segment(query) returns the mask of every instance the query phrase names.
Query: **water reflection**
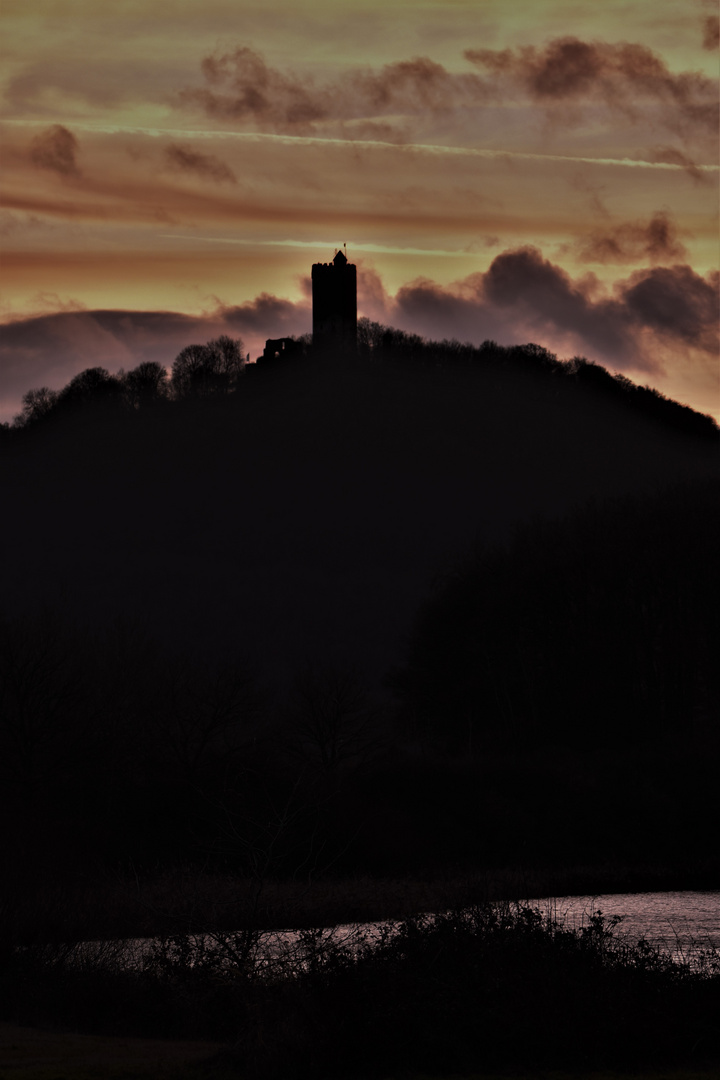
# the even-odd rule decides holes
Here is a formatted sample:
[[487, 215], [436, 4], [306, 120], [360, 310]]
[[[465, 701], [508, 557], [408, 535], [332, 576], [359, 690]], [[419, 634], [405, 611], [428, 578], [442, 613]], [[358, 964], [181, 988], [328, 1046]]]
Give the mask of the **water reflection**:
[[[139, 939], [111, 942], [84, 942], [72, 946], [76, 963], [104, 956], [114, 964], [127, 968], [166, 962], [169, 970], [175, 963], [197, 965], [216, 964], [282, 973], [297, 970], [303, 954], [319, 959], [323, 953], [341, 945], [356, 949], [397, 931], [401, 921], [388, 920], [370, 923], [342, 925], [324, 929], [275, 931], [260, 933], [250, 931], [186, 934], [175, 940]], [[642, 938], [672, 956], [696, 966], [698, 950], [713, 948], [720, 951], [720, 892], [677, 891], [541, 898], [525, 902], [570, 929], [579, 929], [588, 924], [591, 917], [601, 912], [607, 917], [623, 917], [614, 934], [635, 942]]]
[[551, 915], [572, 930], [587, 925], [590, 916], [600, 911], [606, 916], [622, 916], [617, 932], [634, 941], [644, 938], [652, 944], [678, 958], [683, 958], [691, 952], [693, 947], [720, 949], [720, 892], [674, 891], [546, 898], [530, 901], [531, 906]]

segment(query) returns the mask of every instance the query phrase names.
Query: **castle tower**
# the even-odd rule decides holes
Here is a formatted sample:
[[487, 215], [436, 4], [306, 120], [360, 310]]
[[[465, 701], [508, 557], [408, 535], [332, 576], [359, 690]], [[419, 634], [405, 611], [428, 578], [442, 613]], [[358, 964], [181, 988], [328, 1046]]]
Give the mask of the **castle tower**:
[[323, 350], [338, 348], [355, 351], [357, 343], [357, 299], [356, 266], [349, 263], [343, 251], [339, 250], [330, 264], [317, 263], [312, 266], [313, 324], [313, 348]]

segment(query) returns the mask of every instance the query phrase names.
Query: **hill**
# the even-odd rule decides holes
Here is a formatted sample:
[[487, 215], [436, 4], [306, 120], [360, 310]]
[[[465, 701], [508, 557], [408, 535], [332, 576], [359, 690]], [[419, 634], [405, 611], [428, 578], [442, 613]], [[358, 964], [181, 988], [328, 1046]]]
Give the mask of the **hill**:
[[176, 868], [194, 865], [243, 876], [263, 889], [269, 879], [311, 880], [329, 874], [409, 875], [419, 880], [512, 867], [568, 869], [586, 883], [592, 867], [651, 880], [660, 866], [677, 882], [717, 882], [716, 820], [718, 582], [717, 429], [711, 421], [580, 361], [564, 365], [533, 345], [513, 350], [429, 344], [381, 329], [359, 356], [316, 356], [300, 347], [287, 361], [208, 372], [192, 351], [170, 396], [151, 370], [116, 378], [90, 368], [55, 399], [34, 395], [26, 422], [6, 434], [2, 454], [4, 580], [0, 618], [0, 774], [6, 815], [15, 823], [0, 852], [18, 877], [19, 913], [41, 877], [74, 881], [94, 867]]
[[[399, 334], [357, 358], [297, 356], [283, 363], [246, 368], [233, 393], [162, 400], [131, 410], [105, 400], [38, 422], [4, 440], [3, 528], [6, 574], [2, 602], [8, 613], [49, 607], [68, 619], [104, 626], [119, 616], [141, 622], [154, 637], [200, 652], [247, 655], [275, 681], [309, 660], [353, 665], [376, 680], [403, 656], [412, 617], [436, 575], [472, 544], [505, 541], [518, 521], [563, 514], [590, 499], [650, 492], [715, 471], [717, 430], [712, 421], [581, 363], [571, 372], [534, 345], [515, 350], [430, 347]], [[629, 388], [655, 406], [656, 417], [638, 409]]]

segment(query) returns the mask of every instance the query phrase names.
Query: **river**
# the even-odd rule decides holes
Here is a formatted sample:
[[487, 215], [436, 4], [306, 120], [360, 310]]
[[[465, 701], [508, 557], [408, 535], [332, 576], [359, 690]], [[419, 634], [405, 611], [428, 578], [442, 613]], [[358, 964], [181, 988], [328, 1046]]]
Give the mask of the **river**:
[[[686, 960], [694, 967], [699, 966], [699, 951], [711, 949], [720, 952], [720, 891], [676, 891], [539, 898], [526, 903], [571, 929], [587, 926], [591, 917], [601, 912], [606, 918], [621, 917], [614, 933], [634, 943], [642, 938], [677, 959]], [[342, 943], [354, 948], [388, 933], [392, 935], [400, 923], [394, 919], [370, 923], [342, 925], [315, 931], [280, 930], [260, 933], [227, 931], [184, 935], [183, 940], [161, 943], [159, 939], [130, 939], [122, 941], [78, 943], [72, 947], [75, 958], [80, 962], [104, 955], [111, 963], [126, 967], [143, 966], [160, 950], [170, 962], [174, 957], [184, 962], [207, 964], [214, 956], [224, 966], [238, 963], [289, 970], [297, 966], [300, 956]]]
[[577, 928], [586, 925], [590, 916], [600, 911], [606, 916], [622, 916], [617, 931], [634, 941], [644, 938], [654, 945], [678, 958], [688, 954], [692, 949], [713, 947], [720, 950], [720, 891], [676, 891], [615, 894], [596, 896], [571, 896], [534, 900], [529, 903], [544, 913], [551, 914], [568, 927]]

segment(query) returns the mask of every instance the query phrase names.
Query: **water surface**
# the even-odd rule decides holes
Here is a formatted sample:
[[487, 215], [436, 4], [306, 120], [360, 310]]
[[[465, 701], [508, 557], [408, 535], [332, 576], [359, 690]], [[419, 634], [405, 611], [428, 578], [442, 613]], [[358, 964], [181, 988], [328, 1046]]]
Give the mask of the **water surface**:
[[606, 916], [621, 916], [622, 920], [616, 931], [633, 940], [644, 938], [659, 948], [681, 958], [694, 946], [720, 948], [720, 891], [676, 891], [615, 894], [592, 896], [571, 896], [533, 900], [530, 905], [554, 916], [565, 925], [576, 929], [588, 924], [589, 917], [601, 911]]
[[[587, 926], [592, 916], [601, 913], [607, 917], [622, 917], [614, 933], [633, 942], [643, 939], [678, 959], [687, 959], [694, 968], [698, 965], [698, 950], [713, 948], [720, 951], [720, 891], [678, 891], [554, 897], [531, 900], [526, 903], [571, 929]], [[315, 952], [342, 942], [354, 948], [388, 933], [392, 935], [401, 925], [401, 920], [385, 920], [370, 923], [342, 925], [314, 931], [283, 930], [258, 933], [250, 932], [191, 933], [175, 944], [167, 943], [168, 956], [184, 957], [191, 963], [201, 963], [211, 954], [223, 956], [228, 964], [270, 965], [277, 970], [292, 969], [297, 963], [303, 940], [312, 938]], [[143, 965], [155, 953], [161, 939], [134, 939], [114, 942], [87, 942], [76, 947], [80, 958], [110, 951], [121, 966]]]

